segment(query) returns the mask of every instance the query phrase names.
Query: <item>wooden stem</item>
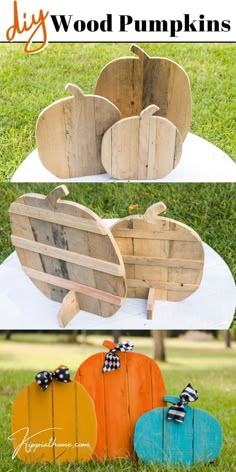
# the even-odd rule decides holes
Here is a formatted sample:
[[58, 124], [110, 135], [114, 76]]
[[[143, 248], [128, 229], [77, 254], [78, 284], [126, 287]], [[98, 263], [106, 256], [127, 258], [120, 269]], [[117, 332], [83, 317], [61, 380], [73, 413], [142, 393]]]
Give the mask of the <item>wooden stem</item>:
[[147, 118], [149, 118], [158, 111], [161, 109], [156, 105], [152, 104], [153, 105], [150, 105], [143, 110], [142, 111], [140, 114], [140, 118], [142, 119]]
[[71, 93], [75, 97], [80, 99], [84, 97], [83, 91], [77, 86], [73, 84], [69, 83], [65, 86], [65, 89], [66, 91]]
[[163, 399], [166, 402], [174, 404], [178, 402], [179, 401], [179, 397], [175, 396], [167, 395], [165, 395]]
[[58, 200], [65, 196], [69, 195], [69, 191], [66, 185], [60, 185], [51, 191], [46, 198], [46, 199], [51, 207], [55, 208], [58, 202]]
[[144, 50], [135, 44], [132, 44], [130, 48], [130, 52], [131, 51], [135, 54], [140, 58], [140, 60], [144, 61], [146, 59], [150, 57], [149, 55], [144, 52]]
[[158, 220], [158, 216], [167, 209], [166, 205], [162, 202], [158, 202], [150, 206], [145, 213], [143, 217], [145, 221], [151, 224], [153, 224]]
[[113, 342], [108, 340], [104, 340], [103, 345], [104, 346], [108, 349], [110, 350], [115, 348], [116, 346], [117, 345]]

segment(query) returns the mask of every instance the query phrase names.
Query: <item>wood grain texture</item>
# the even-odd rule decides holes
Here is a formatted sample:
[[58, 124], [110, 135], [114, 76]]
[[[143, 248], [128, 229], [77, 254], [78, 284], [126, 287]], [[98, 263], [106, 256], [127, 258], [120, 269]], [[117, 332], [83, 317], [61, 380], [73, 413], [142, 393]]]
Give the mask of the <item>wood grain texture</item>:
[[102, 141], [102, 163], [107, 172], [115, 178], [120, 179], [157, 179], [162, 178], [169, 174], [178, 164], [180, 160], [182, 152], [182, 139], [178, 130], [170, 121], [165, 118], [154, 116], [153, 115], [159, 108], [151, 104], [138, 116], [126, 118], [117, 122], [106, 131]]
[[[63, 304], [63, 309], [60, 313], [59, 320], [62, 325], [66, 325], [76, 306], [83, 310], [103, 316], [109, 316], [115, 313], [121, 304], [126, 291], [125, 271], [123, 261], [115, 241], [111, 233], [96, 214], [84, 206], [59, 199], [68, 192], [65, 186], [59, 186], [47, 196], [36, 194], [25, 194], [10, 205], [9, 211], [12, 233], [12, 240], [25, 273], [30, 277], [33, 282], [47, 297], [58, 302], [62, 303], [69, 290], [74, 292], [73, 310], [71, 310], [71, 298], [67, 297]], [[68, 318], [66, 314], [66, 305], [68, 301]]]
[[40, 160], [49, 171], [61, 178], [70, 178], [103, 173], [104, 169], [101, 162], [101, 142], [104, 132], [113, 124], [121, 118], [120, 113], [116, 106], [109, 102], [106, 98], [93, 95], [84, 95], [80, 89], [74, 85], [68, 84], [65, 89], [75, 96], [59, 100], [43, 110], [39, 116], [36, 126], [36, 138]]
[[[18, 448], [17, 457], [27, 463], [34, 463], [55, 462], [60, 463], [67, 462], [88, 461], [92, 454], [96, 443], [97, 435], [97, 424], [95, 410], [93, 402], [91, 398], [84, 388], [76, 382], [62, 383], [54, 380], [45, 392], [42, 391], [38, 384], [34, 382], [22, 390], [17, 397], [14, 403], [12, 413], [12, 423], [13, 445], [14, 450]], [[31, 439], [20, 447], [21, 442], [25, 436]], [[40, 447], [30, 447], [30, 443], [40, 444]]]
[[[158, 408], [148, 412], [140, 417], [136, 424], [134, 435], [134, 442], [135, 450], [139, 458], [148, 463], [159, 464], [180, 465], [189, 466], [199, 462], [209, 462], [216, 459], [220, 453], [222, 445], [222, 429], [218, 421], [213, 416], [206, 412], [197, 408], [191, 408], [186, 405], [186, 416], [183, 424], [173, 421], [167, 420], [167, 414], [168, 408]], [[179, 398], [166, 396], [165, 401], [177, 402]]]
[[[202, 242], [197, 233], [189, 227], [176, 221], [159, 215], [166, 207], [161, 202], [151, 206], [143, 216], [135, 215], [122, 219], [111, 228], [113, 234], [117, 242], [125, 264], [129, 297], [148, 298], [150, 289], [155, 289], [155, 299], [178, 301], [185, 299], [197, 290], [201, 281], [204, 264], [204, 254]], [[152, 291], [149, 307], [149, 316], [151, 315], [154, 295]]]
[[[81, 383], [91, 396], [94, 402], [97, 416], [98, 426], [98, 439], [94, 454], [94, 458], [101, 460], [107, 457], [111, 458], [120, 457], [124, 457], [133, 453], [133, 437], [135, 424], [139, 416], [155, 406], [163, 406], [163, 397], [165, 389], [162, 375], [159, 368], [155, 362], [147, 356], [137, 353], [131, 352], [127, 353], [121, 352], [118, 353], [121, 363], [121, 367], [115, 371], [106, 373], [102, 373], [106, 352], [102, 352], [92, 356], [82, 363], [78, 369], [75, 376], [75, 380]], [[112, 349], [116, 345], [109, 342], [104, 343], [108, 349]]]
[[139, 57], [125, 57], [114, 60], [107, 64], [101, 72], [95, 88], [95, 93], [105, 97], [117, 106], [121, 112], [123, 118], [138, 115], [142, 112], [141, 111], [150, 105], [155, 105], [159, 107], [158, 115], [168, 119], [174, 124], [179, 131], [184, 141], [190, 128], [191, 116], [191, 93], [189, 80], [187, 75], [183, 68], [173, 61], [166, 58], [148, 56], [141, 48], [136, 45], [132, 45], [131, 50]]

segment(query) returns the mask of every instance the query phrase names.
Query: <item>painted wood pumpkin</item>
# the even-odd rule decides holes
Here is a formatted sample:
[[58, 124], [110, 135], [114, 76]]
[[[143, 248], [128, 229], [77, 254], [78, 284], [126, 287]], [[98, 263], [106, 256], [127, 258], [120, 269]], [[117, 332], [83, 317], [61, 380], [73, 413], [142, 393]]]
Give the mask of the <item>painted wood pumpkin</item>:
[[178, 130], [170, 121], [163, 117], [153, 116], [158, 109], [157, 105], [150, 105], [138, 116], [126, 118], [117, 122], [106, 131], [102, 141], [102, 163], [107, 172], [115, 178], [120, 179], [159, 179], [165, 177], [176, 167], [180, 160], [182, 152], [182, 139]]
[[[89, 393], [94, 402], [97, 416], [98, 428], [98, 439], [94, 454], [94, 458], [102, 460], [107, 457], [111, 458], [124, 457], [133, 453], [133, 436], [135, 424], [140, 415], [157, 406], [163, 406], [163, 392], [165, 392], [164, 382], [159, 368], [155, 362], [150, 358], [142, 354], [131, 352], [119, 352], [121, 367], [115, 371], [103, 373], [102, 370], [105, 359], [106, 352], [101, 352], [90, 357], [79, 367], [75, 376], [75, 380], [81, 383]], [[115, 344], [106, 340], [103, 344], [109, 349], [113, 349]]]
[[59, 382], [54, 379], [45, 392], [43, 391], [35, 381], [23, 389], [18, 395], [14, 403], [12, 413], [12, 438], [14, 451], [18, 458], [27, 463], [39, 462], [39, 463], [55, 461], [59, 463], [67, 462], [88, 461], [93, 453], [97, 438], [97, 424], [95, 410], [93, 402], [91, 398], [82, 385], [72, 381], [68, 383]]
[[[201, 409], [185, 406], [186, 414], [184, 422], [180, 423], [168, 420], [167, 415], [168, 408], [158, 408], [148, 412], [140, 417], [137, 422], [135, 427], [134, 440], [135, 451], [140, 459], [147, 463], [162, 464], [167, 464], [171, 465], [178, 464], [189, 466], [199, 462], [209, 462], [217, 458], [220, 453], [222, 445], [222, 428], [216, 418]], [[179, 399], [178, 397], [166, 396], [163, 398], [167, 402], [176, 403]]]
[[125, 263], [128, 290], [127, 297], [151, 298], [153, 303], [155, 299], [173, 301], [184, 300], [198, 289], [201, 281], [204, 264], [204, 253], [201, 239], [193, 229], [181, 223], [169, 218], [159, 216], [167, 207], [160, 202], [149, 207], [144, 215], [132, 215], [121, 220], [111, 228]]
[[166, 118], [172, 122], [180, 132], [183, 140], [184, 140], [190, 128], [191, 114], [191, 93], [189, 81], [187, 74], [178, 64], [171, 60], [166, 58], [148, 56], [141, 48], [136, 45], [132, 45], [131, 50], [139, 57], [123, 57], [112, 61], [104, 67], [98, 79], [95, 90], [96, 94], [106, 97], [119, 108], [123, 117], [139, 115], [143, 109], [152, 104], [158, 105], [159, 109], [158, 115]]
[[62, 326], [66, 325], [80, 309], [105, 317], [112, 315], [119, 309], [126, 294], [126, 286], [124, 265], [116, 243], [110, 231], [98, 216], [87, 208], [74, 202], [64, 201], [59, 198], [69, 194], [66, 186], [59, 186], [46, 196], [38, 194], [25, 194], [12, 203], [9, 210], [12, 233], [12, 242], [15, 248], [25, 274], [29, 276], [33, 283], [49, 298], [63, 304], [59, 313], [59, 320]]
[[103, 173], [104, 169], [101, 162], [101, 142], [104, 132], [113, 124], [121, 118], [119, 110], [105, 98], [92, 95], [84, 95], [80, 88], [72, 84], [68, 84], [65, 89], [72, 93], [73, 97], [64, 98], [52, 104], [42, 111], [38, 119], [36, 126], [36, 138], [40, 160], [49, 171], [61, 178], [70, 178]]

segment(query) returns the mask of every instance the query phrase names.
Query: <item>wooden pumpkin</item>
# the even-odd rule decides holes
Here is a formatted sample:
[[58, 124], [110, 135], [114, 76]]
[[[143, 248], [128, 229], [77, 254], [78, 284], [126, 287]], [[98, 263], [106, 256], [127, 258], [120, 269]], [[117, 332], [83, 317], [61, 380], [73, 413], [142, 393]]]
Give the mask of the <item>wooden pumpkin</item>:
[[34, 284], [49, 298], [63, 304], [59, 313], [59, 320], [62, 326], [66, 325], [80, 309], [106, 317], [114, 314], [121, 305], [126, 293], [126, 288], [124, 264], [116, 243], [110, 231], [98, 216], [87, 208], [74, 202], [63, 201], [59, 198], [68, 194], [68, 189], [64, 185], [56, 188], [47, 196], [36, 194], [25, 194], [12, 203], [9, 210], [12, 233], [12, 241], [24, 271], [31, 279]]
[[92, 399], [83, 387], [83, 386], [73, 381], [66, 383], [53, 380], [46, 391], [42, 391], [38, 384], [34, 382], [22, 390], [17, 397], [14, 403], [12, 413], [12, 437], [14, 452], [18, 458], [27, 463], [39, 462], [39, 463], [55, 461], [59, 463], [67, 462], [88, 461], [92, 454], [96, 443], [97, 435], [97, 424], [95, 410]]
[[204, 254], [202, 242], [197, 233], [188, 226], [171, 219], [159, 216], [166, 208], [162, 202], [150, 206], [144, 215], [132, 215], [121, 220], [111, 228], [125, 263], [128, 290], [127, 297], [148, 298], [148, 316], [151, 317], [155, 299], [173, 301], [179, 301], [186, 298], [196, 291], [200, 284], [202, 276], [204, 263]]
[[190, 128], [191, 114], [191, 93], [189, 81], [187, 74], [178, 64], [171, 60], [166, 58], [148, 56], [141, 48], [136, 45], [132, 45], [131, 50], [139, 57], [123, 57], [112, 61], [104, 67], [98, 79], [95, 90], [96, 94], [106, 97], [119, 108], [123, 117], [139, 115], [143, 109], [152, 104], [158, 105], [159, 109], [158, 115], [166, 118], [172, 122], [180, 132], [183, 140], [184, 140]]
[[49, 171], [61, 178], [69, 178], [103, 173], [104, 169], [101, 162], [101, 142], [104, 132], [121, 117], [119, 110], [105, 98], [92, 95], [84, 95], [80, 88], [72, 84], [68, 84], [65, 89], [75, 96], [59, 100], [43, 110], [38, 119], [36, 126], [36, 138], [40, 160]]
[[[198, 408], [191, 408], [185, 405], [186, 415], [183, 423], [179, 423], [173, 420], [171, 421], [167, 419], [167, 414], [168, 408], [158, 408], [148, 412], [140, 417], [135, 425], [134, 442], [135, 450], [139, 458], [148, 463], [159, 464], [180, 465], [189, 466], [199, 462], [208, 462], [217, 458], [220, 453], [222, 445], [222, 428], [218, 421], [210, 414]], [[166, 396], [163, 398], [167, 402], [176, 403], [179, 399], [178, 397]]]
[[107, 172], [115, 178], [120, 179], [157, 179], [165, 177], [176, 167], [180, 160], [182, 152], [182, 139], [180, 134], [176, 127], [167, 119], [153, 115], [159, 108], [155, 105], [150, 105], [138, 116], [126, 118], [117, 122], [106, 131], [102, 141], [102, 163]]
[[[155, 362], [150, 358], [142, 354], [131, 352], [119, 352], [121, 367], [115, 371], [103, 373], [102, 370], [104, 363], [106, 353], [101, 352], [92, 356], [82, 363], [78, 369], [75, 378], [79, 382], [84, 386], [93, 399], [97, 416], [98, 428], [98, 439], [94, 454], [94, 458], [102, 460], [107, 457], [111, 458], [122, 457], [133, 454], [133, 436], [135, 424], [139, 416], [151, 409], [158, 406], [163, 406], [163, 392], [165, 392], [164, 382], [159, 368]], [[109, 349], [113, 349], [115, 344], [106, 340], [103, 344]]]

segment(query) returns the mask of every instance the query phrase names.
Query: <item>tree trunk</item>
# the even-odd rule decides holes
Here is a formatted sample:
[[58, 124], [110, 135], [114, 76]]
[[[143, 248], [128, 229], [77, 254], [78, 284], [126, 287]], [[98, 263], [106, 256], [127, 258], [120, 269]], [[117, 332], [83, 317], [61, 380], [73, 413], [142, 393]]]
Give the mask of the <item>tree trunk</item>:
[[11, 339], [12, 331], [8, 330], [6, 330], [5, 333], [5, 340], [10, 340]]
[[117, 344], [119, 341], [120, 335], [120, 331], [118, 330], [113, 330], [112, 333], [113, 339], [115, 344]]
[[231, 348], [231, 334], [230, 329], [229, 329], [225, 331], [225, 343], [227, 348]]
[[154, 342], [154, 359], [157, 360], [165, 362], [166, 361], [165, 348], [164, 341], [165, 331], [161, 330], [154, 330], [152, 331], [152, 335]]

